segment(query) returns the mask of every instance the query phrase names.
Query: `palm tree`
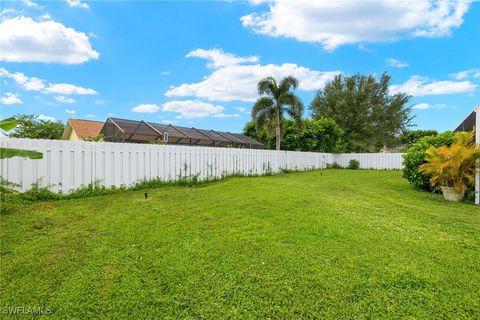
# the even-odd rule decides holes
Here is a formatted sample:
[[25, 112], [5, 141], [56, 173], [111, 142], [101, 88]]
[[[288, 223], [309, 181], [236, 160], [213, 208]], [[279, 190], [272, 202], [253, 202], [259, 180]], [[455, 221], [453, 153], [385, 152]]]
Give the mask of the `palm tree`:
[[252, 109], [252, 118], [257, 132], [260, 136], [265, 134], [270, 138], [275, 131], [276, 143], [276, 150], [280, 150], [284, 115], [285, 112], [295, 121], [300, 128], [303, 126], [302, 117], [304, 107], [300, 99], [289, 90], [298, 88], [298, 80], [291, 76], [287, 76], [280, 81], [279, 85], [273, 77], [268, 77], [260, 81], [257, 86], [258, 95], [267, 95], [258, 99]]

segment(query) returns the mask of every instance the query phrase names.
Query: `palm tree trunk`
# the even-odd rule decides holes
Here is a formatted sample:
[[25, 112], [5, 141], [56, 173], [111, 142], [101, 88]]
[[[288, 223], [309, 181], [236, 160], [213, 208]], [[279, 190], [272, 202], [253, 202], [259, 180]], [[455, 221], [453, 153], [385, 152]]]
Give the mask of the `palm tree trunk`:
[[276, 139], [276, 150], [280, 150], [281, 148], [281, 136], [280, 119], [280, 115], [281, 114], [277, 113], [276, 125], [275, 129]]

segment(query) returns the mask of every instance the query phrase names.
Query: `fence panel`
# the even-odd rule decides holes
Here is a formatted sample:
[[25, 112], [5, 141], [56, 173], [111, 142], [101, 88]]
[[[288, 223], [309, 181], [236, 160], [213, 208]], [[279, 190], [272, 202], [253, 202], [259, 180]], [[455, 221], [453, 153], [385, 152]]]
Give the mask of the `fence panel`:
[[403, 165], [402, 164], [403, 158], [401, 153], [345, 153], [341, 154], [332, 154], [332, 163], [334, 162], [343, 167], [348, 167], [350, 160], [354, 159], [360, 161], [360, 169], [374, 169], [381, 170], [379, 169], [395, 170], [402, 169]]
[[98, 182], [106, 186], [130, 186], [144, 179], [159, 179], [163, 181], [170, 181], [185, 177], [193, 178], [196, 174], [201, 181], [236, 174], [248, 175], [280, 172], [284, 169], [297, 170], [319, 169], [335, 162], [346, 167], [351, 159], [359, 159], [361, 168], [386, 169], [399, 169], [403, 166], [401, 154], [338, 154], [227, 148], [138, 144], [96, 142], [2, 138], [1, 147], [36, 150], [44, 154], [43, 160], [32, 160], [17, 157], [1, 161], [0, 174], [5, 180], [19, 185], [18, 190], [25, 191], [31, 188], [32, 183], [38, 182], [41, 187], [49, 187], [52, 191], [67, 193], [91, 183]]

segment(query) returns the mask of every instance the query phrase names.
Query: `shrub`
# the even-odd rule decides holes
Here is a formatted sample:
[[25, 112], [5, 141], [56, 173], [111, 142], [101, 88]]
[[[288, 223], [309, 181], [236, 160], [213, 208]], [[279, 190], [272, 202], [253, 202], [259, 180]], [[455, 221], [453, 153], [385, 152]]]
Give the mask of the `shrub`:
[[420, 172], [419, 166], [426, 162], [425, 157], [426, 150], [432, 146], [436, 148], [446, 145], [449, 146], [454, 142], [454, 136], [452, 132], [448, 131], [436, 136], [429, 136], [422, 138], [411, 146], [404, 155], [403, 166], [403, 177], [409, 181], [410, 185], [419, 190], [431, 191], [433, 190], [429, 182], [430, 176], [429, 174]]
[[455, 134], [455, 142], [449, 146], [443, 146], [436, 148], [431, 146], [426, 152], [426, 159], [428, 162], [420, 166], [420, 171], [431, 174], [430, 183], [433, 187], [438, 186], [453, 187], [458, 194], [466, 191], [468, 185], [473, 185], [475, 178], [476, 164], [476, 160], [480, 158], [480, 147], [475, 146], [474, 131], [470, 132], [459, 132]]
[[348, 168], [351, 169], [355, 170], [360, 168], [360, 162], [358, 160], [354, 159], [350, 160], [349, 163]]
[[343, 167], [339, 164], [336, 162], [334, 162], [330, 165], [328, 165], [329, 168], [338, 169], [343, 169]]

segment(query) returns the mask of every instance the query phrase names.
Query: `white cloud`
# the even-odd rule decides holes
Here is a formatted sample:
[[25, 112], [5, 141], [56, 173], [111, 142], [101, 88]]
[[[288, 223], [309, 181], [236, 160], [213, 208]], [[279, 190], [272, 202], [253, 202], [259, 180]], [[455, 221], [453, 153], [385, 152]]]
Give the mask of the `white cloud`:
[[0, 15], [4, 15], [12, 13], [15, 13], [16, 11], [15, 9], [11, 8], [4, 8], [0, 11]]
[[165, 71], [162, 71], [161, 70], [160, 75], [165, 76], [167, 76], [171, 74], [171, 71], [167, 71], [169, 70]]
[[139, 113], [154, 113], [159, 111], [160, 109], [160, 107], [158, 105], [154, 104], [140, 104], [131, 109], [131, 111]]
[[61, 103], [68, 104], [72, 104], [76, 102], [76, 100], [72, 98], [68, 98], [64, 96], [55, 96], [55, 100], [56, 100]]
[[107, 100], [95, 100], [94, 103], [98, 105], [103, 105], [107, 103], [109, 101]]
[[88, 114], [84, 117], [89, 118], [95, 118], [98, 116], [94, 114]]
[[162, 105], [162, 111], [174, 112], [181, 114], [176, 118], [183, 118], [188, 119], [199, 118], [218, 115], [223, 114], [224, 108], [223, 106], [215, 105], [208, 103], [196, 100], [195, 101], [189, 100], [182, 101], [170, 101]]
[[288, 1], [275, 0], [269, 1], [267, 13], [252, 13], [241, 17], [242, 24], [258, 33], [274, 37], [283, 37], [295, 39], [304, 42], [320, 43], [327, 50], [332, 50], [342, 45], [347, 44], [366, 42], [383, 42], [397, 40], [401, 38], [424, 37], [439, 37], [449, 35], [452, 29], [460, 26], [463, 22], [463, 16], [468, 10], [471, 0], [444, 1], [426, 0], [375, 0], [363, 1], [341, 0], [332, 1], [328, 0], [304, 0]]
[[453, 109], [457, 108], [455, 107], [457, 106], [449, 106], [446, 104], [432, 104], [424, 103], [420, 103], [413, 106], [413, 109], [423, 110], [432, 109], [440, 110], [448, 108]]
[[43, 13], [45, 14], [41, 15], [40, 19], [44, 21], [49, 20], [51, 20], [51, 18], [50, 14], [46, 13]]
[[20, 98], [18, 94], [10, 93], [12, 92], [6, 92], [3, 97], [0, 98], [0, 100], [1, 104], [6, 105], [18, 104], [22, 104], [23, 102]]
[[76, 31], [72, 28], [66, 27], [62, 24], [51, 20], [36, 22], [29, 17], [22, 16], [4, 20], [0, 22], [0, 45], [2, 48], [1, 60], [11, 62], [36, 62], [53, 63], [76, 64], [82, 63], [94, 59], [98, 59], [99, 53], [93, 49], [89, 41], [89, 37], [85, 33]]
[[45, 87], [44, 80], [41, 79], [36, 77], [29, 77], [24, 74], [19, 72], [11, 73], [4, 68], [0, 68], [0, 77], [8, 78], [12, 79], [19, 85], [28, 91], [40, 91], [44, 89]]
[[74, 85], [65, 83], [61, 83], [57, 84], [51, 84], [43, 90], [47, 93], [54, 93], [64, 95], [70, 95], [74, 94], [79, 95], [89, 95], [98, 94], [95, 90]]
[[406, 62], [403, 62], [393, 58], [390, 58], [386, 60], [387, 64], [393, 67], [402, 68], [407, 67], [410, 65]]
[[33, 8], [38, 8], [41, 6], [36, 3], [36, 2], [29, 0], [22, 0], [22, 3], [28, 7]]
[[56, 121], [56, 119], [54, 117], [48, 116], [41, 114], [37, 117], [38, 120], [47, 121]]
[[[47, 85], [45, 80], [35, 77], [31, 77], [27, 76], [23, 73], [17, 72], [12, 73], [4, 68], [0, 68], [0, 77], [12, 79], [20, 86], [24, 89], [28, 91], [39, 91], [46, 94], [54, 93], [61, 95], [70, 95], [74, 94], [81, 95], [89, 95], [98, 94], [95, 90], [78, 86], [72, 84], [68, 84], [64, 83], [54, 84], [50, 83]], [[74, 99], [68, 100], [65, 101], [72, 101]], [[65, 102], [59, 100], [56, 98], [60, 102]], [[71, 103], [73, 102], [66, 102]]]
[[254, 63], [259, 61], [258, 56], [240, 57], [230, 53], [225, 52], [220, 49], [211, 49], [207, 50], [201, 49], [197, 49], [190, 52], [186, 55], [187, 58], [192, 57], [202, 58], [211, 61], [206, 65], [210, 68], [217, 68], [231, 65], [235, 65], [243, 63]]
[[475, 91], [477, 86], [469, 81], [452, 81], [448, 80], [444, 81], [432, 81], [427, 77], [422, 77], [415, 75], [403, 84], [390, 86], [390, 92], [394, 93], [401, 92], [414, 96], [441, 95], [447, 94], [451, 94], [470, 93]]
[[243, 107], [236, 107], [236, 109], [240, 112], [247, 112], [247, 108]]
[[[299, 81], [299, 90], [308, 91], [316, 90], [322, 87], [336, 75], [341, 71], [321, 72], [304, 67], [289, 63], [285, 63], [281, 65], [267, 64], [268, 65], [252, 64], [245, 65], [237, 64], [228, 64], [217, 68], [209, 75], [199, 82], [195, 83], [185, 83], [175, 87], [173, 86], [164, 94], [168, 97], [192, 97], [203, 98], [213, 101], [244, 101], [253, 102], [258, 98], [257, 87], [257, 83], [262, 79], [270, 76], [279, 79], [290, 75], [296, 77]], [[226, 64], [226, 62], [218, 60], [214, 61], [211, 60], [210, 66]]]
[[70, 7], [75, 7], [79, 8], [88, 9], [89, 7], [89, 5], [80, 1], [81, 0], [66, 0], [66, 1]]
[[420, 103], [415, 105], [414, 104], [413, 109], [420, 109], [418, 110], [429, 109], [430, 107], [431, 106], [427, 103]]
[[480, 77], [480, 69], [473, 68], [471, 69], [470, 69], [462, 71], [455, 73], [449, 75], [455, 79], [459, 80], [471, 77], [478, 78]]
[[235, 118], [239, 117], [239, 114], [228, 114], [221, 113], [213, 115], [213, 117], [220, 118]]
[[75, 110], [67, 109], [65, 109], [65, 112], [69, 114], [74, 114], [77, 112]]
[[170, 120], [164, 119], [162, 120], [161, 121], [161, 122], [167, 124], [172, 124], [180, 122], [177, 120]]

